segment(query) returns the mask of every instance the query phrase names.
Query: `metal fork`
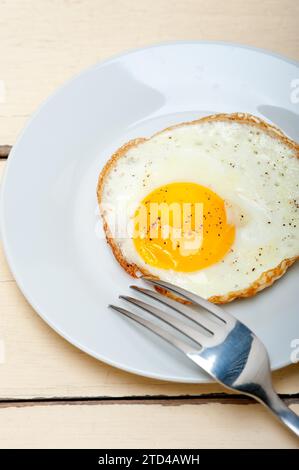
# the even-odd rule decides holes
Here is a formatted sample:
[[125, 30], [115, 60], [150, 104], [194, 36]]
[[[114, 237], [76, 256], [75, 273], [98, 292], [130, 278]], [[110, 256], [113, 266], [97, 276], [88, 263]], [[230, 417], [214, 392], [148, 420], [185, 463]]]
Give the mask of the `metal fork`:
[[[189, 301], [195, 306], [203, 307], [207, 312], [195, 315], [191, 307], [163, 295], [156, 291], [135, 286], [131, 286], [131, 288], [173, 309], [183, 316], [180, 320], [167, 312], [133, 297], [125, 296], [118, 296], [122, 299], [144, 310], [181, 333], [180, 335], [175, 334], [153, 322], [121, 307], [113, 305], [109, 307], [130, 318], [164, 339], [183, 353], [216, 380], [228, 388], [253, 397], [264, 405], [282, 422], [299, 437], [299, 417], [289, 408], [283, 402], [274, 391], [271, 378], [269, 357], [264, 345], [250, 329], [222, 308], [184, 289], [164, 281], [143, 277], [142, 279], [148, 283], [166, 290]], [[188, 337], [190, 341], [181, 339], [181, 336]]]

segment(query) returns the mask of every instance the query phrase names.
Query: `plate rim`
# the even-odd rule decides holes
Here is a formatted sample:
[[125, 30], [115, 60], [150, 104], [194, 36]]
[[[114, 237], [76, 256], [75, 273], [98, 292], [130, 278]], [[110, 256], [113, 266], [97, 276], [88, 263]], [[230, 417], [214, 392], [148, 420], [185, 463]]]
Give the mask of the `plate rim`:
[[[240, 43], [236, 43], [227, 41], [207, 40], [178, 40], [174, 41], [165, 41], [151, 44], [141, 47], [131, 48], [102, 60], [91, 65], [74, 75], [63, 83], [41, 102], [37, 108], [27, 120], [23, 129], [19, 132], [5, 165], [4, 172], [0, 186], [0, 240], [3, 246], [5, 256], [16, 283], [25, 298], [42, 320], [64, 339], [77, 348], [92, 357], [108, 365], [124, 371], [130, 373], [143, 377], [167, 382], [193, 384], [201, 384], [216, 383], [211, 377], [200, 378], [197, 380], [172, 376], [168, 377], [157, 373], [152, 373], [133, 367], [125, 365], [95, 352], [72, 338], [65, 332], [56, 326], [41, 310], [24, 287], [22, 279], [17, 273], [17, 269], [14, 263], [12, 254], [10, 250], [5, 227], [4, 210], [5, 202], [5, 189], [7, 177], [11, 163], [17, 152], [19, 144], [27, 130], [38, 115], [54, 97], [65, 89], [74, 81], [89, 73], [96, 68], [100, 68], [116, 60], [132, 54], [156, 48], [168, 46], [186, 45], [211, 45], [228, 47], [234, 47], [252, 51], [274, 57], [288, 63], [299, 67], [299, 62], [284, 55], [270, 50]], [[288, 365], [293, 364], [291, 360], [279, 361], [275, 366], [271, 368], [272, 372]]]

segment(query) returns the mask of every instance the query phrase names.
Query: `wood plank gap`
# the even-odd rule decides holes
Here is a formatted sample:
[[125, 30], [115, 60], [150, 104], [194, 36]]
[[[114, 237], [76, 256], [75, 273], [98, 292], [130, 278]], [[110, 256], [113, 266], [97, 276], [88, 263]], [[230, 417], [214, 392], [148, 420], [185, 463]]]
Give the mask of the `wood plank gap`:
[[[21, 399], [4, 399], [0, 400], [0, 408], [13, 407], [60, 405], [129, 405], [153, 405], [170, 406], [193, 405], [212, 404], [245, 405], [256, 404], [256, 401], [245, 395], [218, 393], [213, 394], [205, 394], [197, 396], [190, 396], [186, 395], [178, 396], [139, 396], [117, 397], [60, 397]], [[297, 394], [279, 394], [280, 398], [288, 405], [295, 404], [299, 404], [299, 393]]]
[[12, 146], [10, 145], [0, 145], [0, 159], [7, 159], [8, 156], [12, 148]]

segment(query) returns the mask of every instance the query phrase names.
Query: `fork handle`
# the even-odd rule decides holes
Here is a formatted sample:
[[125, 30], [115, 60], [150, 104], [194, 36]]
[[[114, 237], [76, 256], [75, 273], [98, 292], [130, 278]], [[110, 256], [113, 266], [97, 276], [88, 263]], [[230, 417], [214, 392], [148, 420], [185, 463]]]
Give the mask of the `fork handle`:
[[272, 413], [283, 423], [299, 437], [299, 416], [292, 411], [279, 397], [276, 392], [272, 389], [268, 389], [263, 391], [265, 391], [265, 396], [261, 400], [262, 403], [269, 408]]

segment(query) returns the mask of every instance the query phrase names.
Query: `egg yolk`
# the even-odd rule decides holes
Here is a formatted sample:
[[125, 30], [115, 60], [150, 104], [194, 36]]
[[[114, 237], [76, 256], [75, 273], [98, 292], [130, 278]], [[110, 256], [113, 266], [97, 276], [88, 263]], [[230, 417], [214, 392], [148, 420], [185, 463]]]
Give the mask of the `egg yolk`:
[[176, 182], [159, 187], [146, 196], [141, 202], [134, 215], [134, 221], [133, 242], [137, 251], [145, 263], [156, 268], [169, 269], [182, 272], [190, 272], [199, 270], [215, 264], [223, 258], [233, 244], [235, 236], [235, 227], [227, 222], [224, 200], [211, 190], [198, 184], [189, 182]]

